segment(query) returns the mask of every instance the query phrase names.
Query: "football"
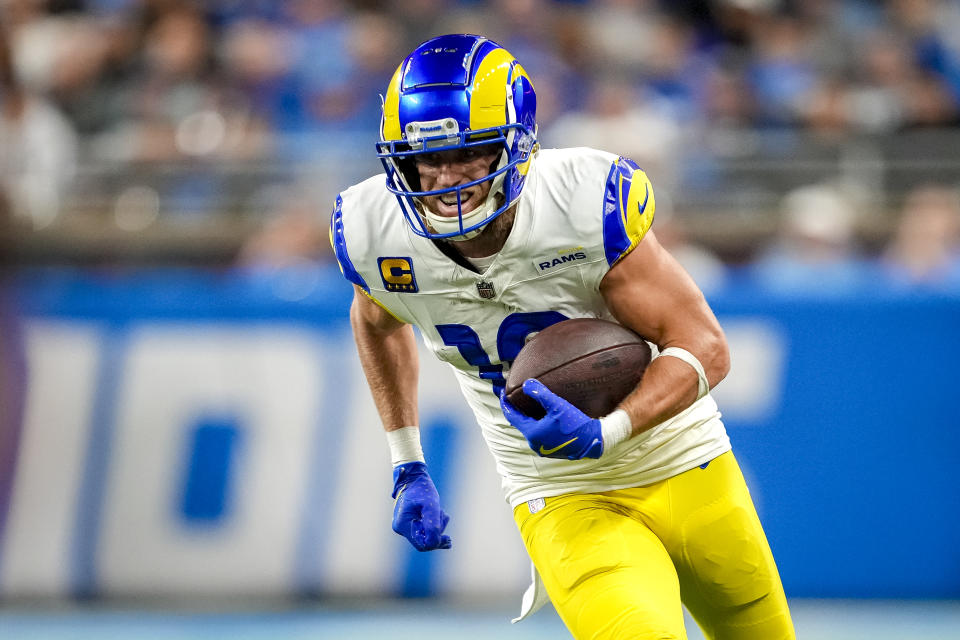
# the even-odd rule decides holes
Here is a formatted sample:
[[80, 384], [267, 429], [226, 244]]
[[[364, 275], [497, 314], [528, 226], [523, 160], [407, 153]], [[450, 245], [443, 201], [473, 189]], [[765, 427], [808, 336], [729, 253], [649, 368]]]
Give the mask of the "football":
[[511, 404], [526, 415], [536, 418], [542, 417], [544, 412], [540, 404], [522, 392], [522, 383], [529, 378], [537, 378], [553, 392], [562, 397], [592, 418], [598, 418], [610, 413], [624, 397], [636, 387], [651, 360], [651, 350], [646, 341], [630, 329], [616, 323], [596, 318], [578, 318], [563, 321], [550, 326], [538, 333], [526, 343], [514, 361], [506, 378], [505, 393]]

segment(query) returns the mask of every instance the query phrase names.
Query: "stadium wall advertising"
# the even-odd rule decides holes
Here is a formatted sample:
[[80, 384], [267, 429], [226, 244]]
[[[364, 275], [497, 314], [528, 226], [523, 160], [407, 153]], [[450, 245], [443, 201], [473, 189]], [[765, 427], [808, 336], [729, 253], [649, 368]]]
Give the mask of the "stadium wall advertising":
[[[0, 520], [0, 596], [163, 596], [392, 595], [519, 596], [529, 578], [529, 565], [500, 491], [493, 464], [446, 365], [421, 355], [421, 414], [427, 459], [451, 518], [452, 551], [419, 555], [391, 530], [390, 472], [386, 444], [353, 350], [347, 318], [350, 289], [332, 269], [322, 268], [295, 274], [156, 272], [107, 280], [88, 275], [25, 275], [17, 287], [27, 388], [19, 429], [5, 440], [18, 442], [15, 467], [2, 491], [7, 509]], [[960, 447], [960, 412], [952, 374], [960, 356], [960, 299], [865, 292], [850, 298], [776, 297], [739, 286], [711, 300], [731, 341], [734, 368], [715, 393], [780, 566], [788, 595], [814, 597], [960, 597], [960, 499], [954, 471]]]

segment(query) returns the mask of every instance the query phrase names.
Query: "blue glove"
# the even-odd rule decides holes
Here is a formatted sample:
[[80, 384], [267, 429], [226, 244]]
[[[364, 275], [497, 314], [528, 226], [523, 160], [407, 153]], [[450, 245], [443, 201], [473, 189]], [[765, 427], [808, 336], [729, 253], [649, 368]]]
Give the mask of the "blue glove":
[[440, 506], [438, 493], [424, 463], [417, 461], [397, 465], [393, 470], [394, 484], [392, 495], [396, 499], [392, 527], [395, 532], [407, 538], [418, 551], [426, 551], [451, 548], [451, 538], [443, 532], [449, 521], [449, 516], [444, 513]]
[[540, 456], [573, 460], [585, 458], [599, 458], [603, 452], [603, 443], [600, 420], [589, 417], [570, 403], [552, 392], [537, 379], [527, 379], [523, 385], [523, 392], [540, 403], [547, 414], [539, 420], [530, 417], [517, 410], [506, 398], [505, 393], [501, 393], [500, 398], [501, 407], [507, 420], [525, 436], [531, 448]]

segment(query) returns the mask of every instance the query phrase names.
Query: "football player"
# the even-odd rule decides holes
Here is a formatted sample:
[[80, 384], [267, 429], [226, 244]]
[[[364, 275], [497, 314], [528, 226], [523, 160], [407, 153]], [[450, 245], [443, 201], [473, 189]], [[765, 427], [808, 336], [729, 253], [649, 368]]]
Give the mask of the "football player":
[[[728, 373], [728, 348], [722, 330], [696, 285], [659, 243], [650, 229], [655, 209], [654, 191], [645, 173], [631, 160], [593, 149], [540, 149], [537, 138], [536, 95], [529, 74], [507, 50], [480, 35], [446, 35], [424, 42], [402, 61], [387, 87], [377, 150], [385, 171], [340, 193], [331, 219], [331, 240], [343, 275], [356, 287], [351, 320], [361, 362], [387, 435], [393, 464], [394, 530], [422, 551], [449, 548], [448, 520], [424, 462], [418, 428], [415, 324], [435, 356], [451, 365], [497, 464], [505, 492], [535, 571], [521, 619], [550, 599], [575, 638], [685, 638], [682, 601], [709, 638], [773, 640], [795, 638], [779, 574], [710, 391]], [[630, 327], [660, 349], [637, 387], [609, 416], [591, 419], [532, 379], [523, 388], [544, 405], [547, 414], [537, 421], [520, 413], [503, 398], [504, 375], [529, 334], [574, 316], [606, 318]]]

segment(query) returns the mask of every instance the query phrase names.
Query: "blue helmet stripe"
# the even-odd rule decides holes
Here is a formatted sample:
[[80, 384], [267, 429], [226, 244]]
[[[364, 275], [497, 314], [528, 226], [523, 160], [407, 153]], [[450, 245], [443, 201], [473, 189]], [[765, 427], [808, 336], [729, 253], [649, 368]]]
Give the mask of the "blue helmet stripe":
[[[425, 85], [450, 84], [464, 88], [472, 82], [474, 59], [479, 48], [488, 41], [484, 38], [461, 34], [438, 37], [419, 47], [409, 58], [416, 58], [415, 64], [410, 64], [403, 78], [401, 88], [402, 92]], [[449, 55], [455, 52], [461, 55]]]
[[468, 93], [461, 87], [455, 87], [448, 89], [430, 86], [429, 90], [417, 91], [401, 94], [399, 105], [399, 114], [401, 123], [414, 122], [423, 122], [450, 118], [457, 119], [461, 131], [469, 129], [470, 121], [470, 106]]
[[343, 221], [342, 220], [342, 196], [338, 195], [336, 199], [335, 206], [331, 219], [331, 227], [334, 251], [341, 270], [347, 280], [359, 286], [368, 293], [371, 291], [360, 274], [354, 267], [348, 253], [345, 238]]

